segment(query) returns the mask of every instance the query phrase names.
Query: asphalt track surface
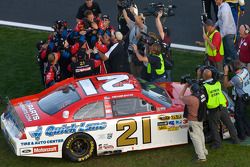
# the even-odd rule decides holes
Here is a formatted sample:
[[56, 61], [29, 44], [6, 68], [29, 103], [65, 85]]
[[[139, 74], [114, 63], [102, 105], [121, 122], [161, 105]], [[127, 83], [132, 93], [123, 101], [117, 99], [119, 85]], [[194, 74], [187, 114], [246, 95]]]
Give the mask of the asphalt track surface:
[[[78, 8], [85, 0], [0, 0], [0, 20], [18, 22], [39, 25], [47, 26], [51, 26], [55, 20], [63, 19], [69, 22], [72, 27], [75, 23], [75, 16], [77, 12]], [[177, 6], [175, 10], [176, 15], [173, 17], [169, 17], [165, 23], [165, 25], [169, 27], [171, 31], [172, 41], [175, 43], [189, 45], [194, 45], [195, 40], [201, 40], [202, 31], [200, 19], [200, 15], [202, 11], [201, 4], [201, 0], [173, 0], [173, 4]], [[116, 20], [117, 11], [116, 4], [116, 0], [95, 0], [100, 4], [101, 8], [103, 14], [109, 14], [113, 25], [117, 25]], [[248, 4], [246, 6], [246, 14], [240, 18], [240, 23], [246, 23], [250, 24], [250, 12], [247, 11], [250, 9], [250, 3], [245, 0]], [[135, 0], [140, 12], [140, 10], [147, 6], [148, 3], [153, 2], [160, 2], [160, 0]], [[150, 32], [151, 31], [156, 31], [154, 20], [154, 17], [149, 17], [145, 20]]]

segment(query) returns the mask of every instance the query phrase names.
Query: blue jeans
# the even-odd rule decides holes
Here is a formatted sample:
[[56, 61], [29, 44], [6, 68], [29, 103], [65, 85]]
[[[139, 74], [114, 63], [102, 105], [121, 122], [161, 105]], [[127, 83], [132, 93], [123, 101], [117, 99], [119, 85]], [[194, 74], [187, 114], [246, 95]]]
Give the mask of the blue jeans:
[[236, 60], [237, 58], [237, 52], [234, 45], [234, 36], [236, 35], [230, 34], [227, 35], [223, 37], [224, 53], [224, 62], [227, 63], [231, 60], [229, 59], [233, 60]]

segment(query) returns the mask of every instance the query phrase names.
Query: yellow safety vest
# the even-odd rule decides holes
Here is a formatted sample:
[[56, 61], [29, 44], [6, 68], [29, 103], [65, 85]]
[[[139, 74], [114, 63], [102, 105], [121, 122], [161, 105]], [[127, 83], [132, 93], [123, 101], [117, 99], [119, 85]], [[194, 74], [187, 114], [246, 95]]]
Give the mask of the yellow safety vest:
[[[160, 69], [155, 69], [157, 75], [161, 75], [164, 74], [165, 70], [164, 60], [163, 59], [162, 54], [157, 55], [151, 54], [154, 56], [155, 56], [159, 57], [161, 62], [161, 66]], [[151, 65], [149, 62], [147, 65], [147, 73], [150, 74], [152, 73]]]
[[[217, 50], [215, 49], [216, 50], [212, 50], [208, 43], [207, 44], [207, 40], [205, 43], [206, 49], [208, 56], [216, 56], [217, 54]], [[220, 55], [223, 56], [224, 54], [224, 49], [222, 40], [221, 39], [221, 43], [219, 51]], [[217, 32], [218, 32], [218, 30], [214, 30], [214, 32], [213, 33], [209, 35], [209, 40], [212, 42], [214, 34]], [[208, 33], [207, 34], [208, 36]]]
[[226, 107], [226, 102], [227, 102], [225, 97], [223, 93], [222, 94], [221, 85], [219, 81], [218, 80], [215, 84], [211, 85], [207, 83], [204, 84], [204, 86], [207, 92], [208, 97], [207, 106], [208, 109], [212, 109], [216, 108], [221, 105], [224, 107]]

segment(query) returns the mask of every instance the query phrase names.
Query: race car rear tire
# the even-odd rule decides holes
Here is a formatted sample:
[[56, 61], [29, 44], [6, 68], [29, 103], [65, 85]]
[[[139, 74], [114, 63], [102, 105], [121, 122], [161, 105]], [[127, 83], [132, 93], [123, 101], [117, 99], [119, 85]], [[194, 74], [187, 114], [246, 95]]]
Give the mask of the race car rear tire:
[[72, 161], [76, 161], [79, 162], [84, 161], [91, 157], [93, 155], [95, 148], [95, 143], [92, 137], [84, 133], [77, 133], [68, 137], [64, 143], [62, 153], [63, 153], [63, 157]]

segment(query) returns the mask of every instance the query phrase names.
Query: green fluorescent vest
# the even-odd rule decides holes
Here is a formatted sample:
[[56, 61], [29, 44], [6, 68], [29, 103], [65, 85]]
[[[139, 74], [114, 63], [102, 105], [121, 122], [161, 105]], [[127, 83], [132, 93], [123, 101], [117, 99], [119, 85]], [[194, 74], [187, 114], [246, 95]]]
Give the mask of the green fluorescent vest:
[[[217, 50], [215, 49], [216, 50], [212, 50], [208, 43], [207, 44], [207, 40], [205, 43], [207, 54], [210, 56], [216, 56], [217, 54]], [[221, 39], [221, 43], [219, 52], [222, 57], [224, 54], [224, 49], [222, 40]], [[214, 34], [217, 32], [218, 32], [218, 30], [214, 30], [214, 31], [211, 35], [210, 33], [209, 40], [212, 42]], [[207, 34], [208, 36], [208, 33]]]
[[221, 106], [226, 107], [226, 99], [222, 92], [221, 87], [221, 85], [219, 81], [217, 81], [214, 85], [206, 84], [208, 83], [204, 84], [204, 86], [207, 92], [208, 96], [207, 108], [209, 109], [213, 109], [218, 107], [219, 105], [223, 105]]
[[[161, 75], [165, 72], [165, 68], [164, 61], [162, 55], [163, 54], [156, 55], [152, 54], [152, 56], [156, 56], [160, 58], [161, 64], [161, 68], [159, 69], [155, 69], [157, 75]], [[151, 65], [152, 64], [148, 63], [147, 68], [147, 73], [150, 74], [152, 73]]]

